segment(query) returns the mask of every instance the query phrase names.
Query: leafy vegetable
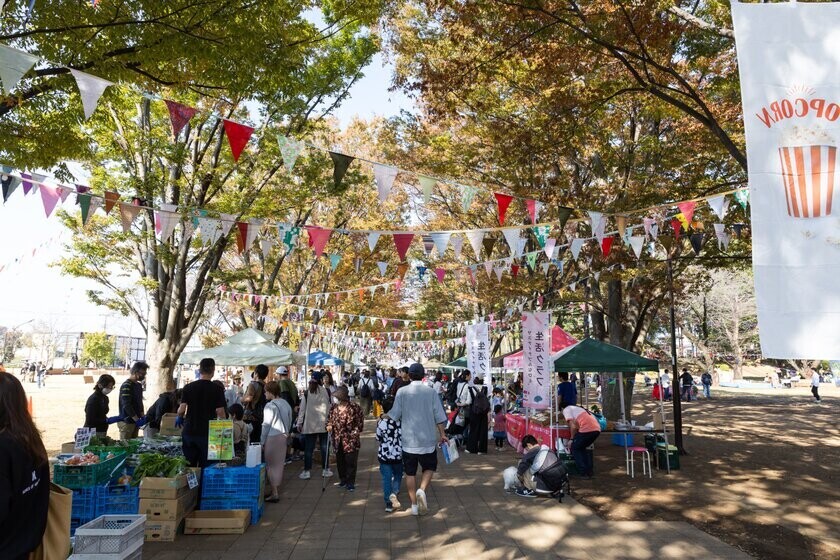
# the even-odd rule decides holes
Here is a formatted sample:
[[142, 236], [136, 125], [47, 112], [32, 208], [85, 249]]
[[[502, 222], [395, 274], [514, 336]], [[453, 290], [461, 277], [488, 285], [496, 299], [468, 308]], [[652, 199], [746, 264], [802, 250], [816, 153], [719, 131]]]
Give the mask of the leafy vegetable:
[[162, 477], [171, 478], [183, 473], [189, 465], [184, 457], [167, 457], [158, 453], [141, 453], [139, 456], [139, 461], [134, 473], [132, 484], [138, 484], [141, 479], [145, 477]]

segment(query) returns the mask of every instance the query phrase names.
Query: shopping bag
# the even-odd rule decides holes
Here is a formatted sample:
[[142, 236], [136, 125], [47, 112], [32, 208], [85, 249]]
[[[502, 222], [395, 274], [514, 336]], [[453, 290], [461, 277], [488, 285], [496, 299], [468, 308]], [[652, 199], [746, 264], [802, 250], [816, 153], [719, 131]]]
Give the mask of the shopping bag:
[[208, 450], [207, 459], [217, 461], [231, 460], [234, 456], [233, 431], [233, 424], [232, 420], [210, 420], [208, 431]]
[[251, 443], [246, 450], [246, 467], [255, 467], [259, 465], [262, 461], [262, 449], [261, 444], [257, 443]]
[[29, 560], [50, 560], [67, 558], [71, 550], [70, 531], [70, 524], [72, 505], [72, 491], [50, 482], [50, 495], [46, 528], [41, 543], [37, 549], [30, 553]]
[[446, 465], [447, 464], [451, 464], [459, 458], [459, 453], [456, 442], [454, 439], [448, 441], [448, 443], [441, 446]]

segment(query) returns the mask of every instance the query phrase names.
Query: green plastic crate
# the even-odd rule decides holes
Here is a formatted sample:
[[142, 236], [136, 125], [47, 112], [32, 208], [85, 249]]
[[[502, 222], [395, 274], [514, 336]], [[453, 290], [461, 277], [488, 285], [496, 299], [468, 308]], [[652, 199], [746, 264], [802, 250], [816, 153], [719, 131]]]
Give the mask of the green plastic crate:
[[97, 446], [87, 446], [84, 451], [94, 453], [99, 455], [103, 454], [112, 453], [116, 454], [118, 453], [125, 452], [128, 456], [136, 453], [143, 441], [142, 439], [136, 439], [134, 440], [128, 440], [127, 445]]
[[667, 459], [666, 455], [665, 443], [658, 443], [656, 446], [657, 465], [659, 470], [668, 470], [668, 465], [665, 461], [669, 461], [670, 470], [680, 470], [680, 464], [678, 448], [672, 445], [669, 445], [667, 451]]
[[52, 482], [67, 488], [86, 488], [106, 484], [116, 472], [122, 469], [126, 459], [126, 453], [123, 451], [116, 453], [112, 459], [105, 459], [108, 453], [100, 454], [100, 463], [89, 465], [69, 465], [55, 464]]

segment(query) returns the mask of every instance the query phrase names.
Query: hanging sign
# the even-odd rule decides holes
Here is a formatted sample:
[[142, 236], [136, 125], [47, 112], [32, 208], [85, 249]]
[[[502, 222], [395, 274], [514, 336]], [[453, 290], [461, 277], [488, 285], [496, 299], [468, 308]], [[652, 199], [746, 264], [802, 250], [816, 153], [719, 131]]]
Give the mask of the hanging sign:
[[472, 374], [473, 379], [480, 378], [485, 379], [485, 385], [489, 385], [490, 361], [490, 352], [488, 326], [486, 322], [480, 322], [473, 325], [468, 325], [466, 329], [467, 356], [468, 368]]
[[523, 312], [522, 321], [524, 406], [536, 409], [546, 409], [550, 407], [551, 397], [551, 378], [552, 368], [550, 352], [551, 347], [550, 332], [550, 312]]
[[735, 2], [731, 3], [740, 72], [749, 177], [754, 277], [761, 349], [764, 358], [789, 359], [840, 359], [840, 290], [836, 280], [840, 275], [840, 230], [837, 226], [840, 215], [840, 166], [838, 160], [840, 100], [840, 54], [832, 38], [836, 37], [840, 5], [832, 3], [794, 3], [750, 4]]

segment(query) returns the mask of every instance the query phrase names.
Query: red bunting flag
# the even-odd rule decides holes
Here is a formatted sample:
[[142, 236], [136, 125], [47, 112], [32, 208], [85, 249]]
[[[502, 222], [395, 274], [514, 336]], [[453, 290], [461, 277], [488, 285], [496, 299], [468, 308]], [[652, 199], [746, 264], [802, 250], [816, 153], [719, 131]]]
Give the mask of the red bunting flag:
[[406, 255], [409, 247], [415, 235], [412, 233], [401, 233], [399, 234], [393, 234], [393, 239], [401, 262], [406, 260]]
[[495, 197], [497, 201], [500, 225], [504, 225], [505, 216], [508, 208], [510, 204], [513, 199], [513, 197], [509, 195], [501, 193], [494, 193], [494, 197]]
[[169, 113], [173, 131], [173, 135], [177, 138], [181, 131], [197, 112], [195, 108], [169, 100], [164, 100], [167, 106]]
[[511, 274], [514, 280], [517, 277], [520, 267], [519, 265], [515, 264], [511, 265]]
[[[692, 201], [688, 201], [684, 202], [680, 202], [677, 206], [685, 218], [687, 224], [690, 224], [696, 207], [696, 202]], [[685, 227], [688, 229], [688, 226]]]
[[615, 238], [614, 236], [608, 236], [603, 238], [601, 243], [602, 253], [605, 258], [609, 255]]
[[675, 240], [679, 240], [680, 234], [682, 227], [682, 223], [678, 218], [674, 218], [670, 221], [674, 234]]
[[442, 268], [436, 268], [435, 271], [436, 276], [439, 283], [443, 283], [444, 278], [446, 273], [446, 270]]
[[306, 229], [309, 235], [309, 245], [313, 250], [316, 256], [319, 257], [323, 254], [324, 249], [333, 231], [332, 229], [323, 228], [312, 226], [306, 226]]
[[226, 135], [227, 135], [234, 161], [238, 160], [244, 148], [248, 142], [255, 129], [237, 122], [226, 119], [222, 119]]
[[248, 229], [249, 225], [247, 222], [237, 222], [237, 247], [239, 254], [246, 250], [246, 241], [248, 233]]

